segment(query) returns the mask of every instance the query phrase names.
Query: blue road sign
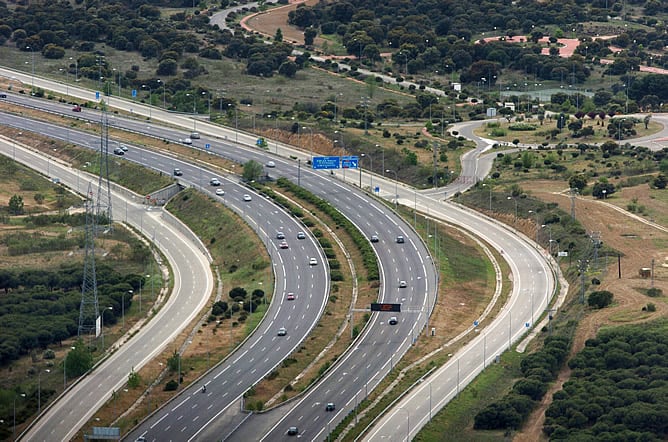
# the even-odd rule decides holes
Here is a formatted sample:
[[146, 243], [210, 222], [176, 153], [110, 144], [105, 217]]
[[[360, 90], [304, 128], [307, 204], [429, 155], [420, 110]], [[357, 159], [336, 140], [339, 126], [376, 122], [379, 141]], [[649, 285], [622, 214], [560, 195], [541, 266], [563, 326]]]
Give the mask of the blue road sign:
[[100, 99], [100, 93], [101, 92], [97, 91], [95, 93], [95, 99], [98, 100]]
[[135, 98], [137, 97], [137, 91], [136, 89], [132, 89], [132, 97]]
[[479, 323], [476, 319], [473, 324], [476, 328], [479, 324]]
[[341, 167], [344, 168], [358, 168], [358, 160], [359, 160], [358, 156], [345, 156], [341, 157]]
[[340, 169], [340, 157], [336, 156], [323, 156], [321, 157], [313, 157], [312, 168], [317, 170], [324, 169]]
[[210, 143], [206, 143], [205, 145], [205, 149], [208, 150], [209, 150], [211, 146]]
[[374, 188], [374, 192], [377, 193], [381, 192], [380, 191], [380, 187], [379, 186], [375, 186]]

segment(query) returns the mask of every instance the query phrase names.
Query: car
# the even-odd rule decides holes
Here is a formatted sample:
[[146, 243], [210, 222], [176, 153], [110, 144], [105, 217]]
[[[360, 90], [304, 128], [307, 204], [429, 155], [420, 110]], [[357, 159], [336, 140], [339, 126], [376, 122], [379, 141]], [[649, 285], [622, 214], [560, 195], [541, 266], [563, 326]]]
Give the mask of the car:
[[282, 327], [278, 329], [277, 335], [280, 336], [286, 336], [287, 332], [286, 328], [284, 327]]
[[294, 293], [290, 292], [289, 292], [286, 297], [287, 300], [290, 301], [295, 300], [295, 296]]
[[225, 194], [224, 190], [222, 188], [218, 188], [217, 190], [216, 188], [215, 194], [219, 196], [224, 196]]
[[193, 139], [200, 139], [200, 134], [197, 132], [193, 132], [190, 134], [190, 138]]
[[123, 144], [119, 144], [119, 147], [125, 152], [127, 152], [129, 150], [128, 146], [127, 146]]
[[188, 145], [192, 145], [192, 139], [188, 138], [186, 138], [179, 141], [183, 142], [181, 143]]
[[335, 404], [332, 402], [330, 402], [326, 404], [325, 411], [329, 412], [330, 411], [334, 411], [335, 409]]
[[266, 167], [269, 168], [275, 168], [275, 166], [276, 166], [274, 161], [269, 161], [266, 163]]
[[251, 196], [248, 194], [244, 194], [243, 197], [243, 201], [248, 202], [252, 200]]
[[304, 232], [301, 231], [297, 233], [297, 239], [302, 240], [306, 238], [306, 236]]
[[370, 240], [370, 242], [374, 243], [378, 243], [379, 241], [379, 237], [376, 235], [371, 235]]
[[7, 98], [7, 94], [5, 93], [0, 93], [0, 98]]
[[174, 168], [173, 173], [174, 176], [182, 176], [183, 174], [183, 172], [178, 168]]
[[394, 317], [390, 317], [389, 322], [388, 320], [389, 325], [396, 325], [398, 322], [397, 317], [393, 316]]
[[221, 184], [221, 183], [218, 178], [215, 178], [215, 177], [210, 180], [210, 185], [213, 186], [220, 186]]
[[402, 235], [398, 235], [396, 238], [396, 243], [404, 243], [405, 241], [404, 237]]
[[299, 432], [297, 427], [295, 426], [290, 426], [287, 432], [288, 435], [298, 435]]
[[311, 257], [309, 261], [309, 265], [314, 266], [312, 265], [317, 265], [317, 263], [318, 263], [316, 258], [315, 257]]
[[289, 247], [288, 243], [286, 241], [282, 241], [279, 246], [282, 249], [288, 249]]
[[72, 111], [75, 112], [82, 112], [82, 110], [81, 106], [77, 105], [76, 105], [72, 107]]
[[139, 436], [139, 437], [135, 439], [135, 442], [146, 442], [146, 438], [143, 436]]
[[114, 149], [113, 153], [120, 156], [124, 155], [124, 151], [119, 147], [118, 147]]
[[399, 288], [406, 288], [407, 286], [407, 282], [404, 280], [400, 280], [399, 283]]
[[285, 239], [285, 236], [283, 232], [281, 231], [277, 231], [276, 236], [277, 239], [281, 240]]

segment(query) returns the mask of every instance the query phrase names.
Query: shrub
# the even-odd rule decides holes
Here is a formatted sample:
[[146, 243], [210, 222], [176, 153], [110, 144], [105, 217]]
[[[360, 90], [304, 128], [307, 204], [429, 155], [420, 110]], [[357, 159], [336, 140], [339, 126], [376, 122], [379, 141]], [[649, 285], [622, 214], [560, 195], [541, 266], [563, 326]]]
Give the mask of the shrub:
[[600, 309], [605, 307], [611, 304], [613, 299], [613, 294], [608, 291], [595, 291], [590, 294], [588, 298], [588, 305], [595, 308]]
[[176, 391], [178, 388], [178, 383], [177, 381], [172, 379], [166, 383], [164, 387], [164, 391]]
[[647, 296], [654, 297], [658, 297], [662, 296], [662, 289], [654, 287], [647, 290]]
[[531, 124], [527, 123], [515, 123], [508, 126], [509, 130], [516, 131], [533, 131], [537, 129], [537, 127]]

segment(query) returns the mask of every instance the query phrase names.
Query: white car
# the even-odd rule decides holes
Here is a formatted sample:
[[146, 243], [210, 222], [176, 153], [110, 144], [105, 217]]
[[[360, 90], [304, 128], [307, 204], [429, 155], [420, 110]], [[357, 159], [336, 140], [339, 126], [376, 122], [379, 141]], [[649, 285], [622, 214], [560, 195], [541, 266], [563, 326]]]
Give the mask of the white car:
[[251, 196], [248, 194], [244, 194], [243, 197], [243, 201], [248, 202], [252, 200]]
[[316, 258], [315, 257], [311, 257], [309, 261], [309, 265], [313, 266], [318, 264], [318, 262]]
[[224, 196], [225, 194], [224, 190], [220, 188], [218, 188], [218, 190], [217, 188], [215, 192], [216, 194], [216, 195], [220, 196]]
[[192, 145], [192, 139], [188, 138], [184, 138], [186, 139], [181, 140], [182, 143], [188, 145]]
[[287, 332], [286, 328], [284, 327], [280, 327], [277, 333], [278, 336], [286, 336]]
[[266, 163], [266, 167], [269, 168], [275, 168], [275, 166], [276, 166], [274, 161], [269, 161]]
[[406, 288], [407, 286], [407, 282], [404, 280], [400, 280], [399, 283], [399, 288]]

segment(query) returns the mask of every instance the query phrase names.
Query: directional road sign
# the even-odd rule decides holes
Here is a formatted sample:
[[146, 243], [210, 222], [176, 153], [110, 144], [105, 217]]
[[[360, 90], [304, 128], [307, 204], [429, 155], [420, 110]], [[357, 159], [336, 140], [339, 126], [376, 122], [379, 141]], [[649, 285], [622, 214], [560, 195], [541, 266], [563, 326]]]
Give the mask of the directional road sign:
[[313, 157], [312, 166], [313, 169], [340, 169], [340, 157], [336, 156], [322, 156], [320, 157]]
[[344, 156], [342, 157], [341, 158], [341, 167], [345, 169], [346, 168], [358, 168], [358, 163], [359, 159], [358, 156]]

